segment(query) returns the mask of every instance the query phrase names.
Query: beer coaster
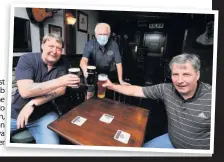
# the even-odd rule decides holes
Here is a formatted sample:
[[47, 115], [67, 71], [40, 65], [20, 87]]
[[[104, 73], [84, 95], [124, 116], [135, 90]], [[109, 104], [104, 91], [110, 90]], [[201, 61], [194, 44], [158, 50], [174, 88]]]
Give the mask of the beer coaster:
[[129, 133], [119, 130], [118, 130], [115, 135], [114, 138], [114, 139], [123, 143], [127, 144], [129, 140], [131, 135]]
[[81, 126], [85, 123], [87, 119], [80, 116], [77, 116], [76, 118], [71, 121], [71, 123], [76, 125]]
[[111, 123], [114, 118], [114, 116], [107, 114], [103, 114], [99, 120], [103, 122], [108, 123], [108, 124]]

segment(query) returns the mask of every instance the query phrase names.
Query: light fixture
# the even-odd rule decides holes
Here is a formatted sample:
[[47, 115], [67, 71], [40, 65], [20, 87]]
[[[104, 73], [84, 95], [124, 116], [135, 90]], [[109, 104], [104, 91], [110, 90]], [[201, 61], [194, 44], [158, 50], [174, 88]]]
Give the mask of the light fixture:
[[70, 25], [74, 25], [76, 22], [76, 18], [72, 17], [68, 17], [66, 18], [67, 20], [67, 24]]
[[69, 25], [74, 25], [76, 22], [76, 17], [75, 19], [71, 13], [66, 13], [66, 23]]

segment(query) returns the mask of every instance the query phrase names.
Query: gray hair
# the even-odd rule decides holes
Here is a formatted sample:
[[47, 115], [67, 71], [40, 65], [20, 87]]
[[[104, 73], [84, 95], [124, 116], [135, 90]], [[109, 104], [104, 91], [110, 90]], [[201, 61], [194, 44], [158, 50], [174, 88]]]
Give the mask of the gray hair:
[[195, 72], [201, 71], [200, 70], [200, 68], [201, 64], [198, 56], [194, 54], [190, 54], [184, 53], [185, 54], [178, 55], [174, 57], [172, 57], [174, 58], [170, 61], [169, 66], [172, 71], [172, 65], [175, 63], [180, 64], [184, 64], [188, 61], [190, 62], [195, 70]]
[[111, 29], [109, 24], [105, 23], [97, 23], [96, 27], [95, 28], [95, 33], [98, 33], [98, 30], [99, 26], [103, 26], [102, 25], [107, 27], [107, 28], [109, 32], [109, 35], [111, 33]]
[[47, 34], [43, 37], [42, 44], [43, 44], [47, 43], [45, 42], [53, 38], [56, 39], [57, 42], [61, 44], [62, 44], [62, 49], [64, 46], [64, 42], [61, 36], [57, 34], [53, 33], [49, 33]]

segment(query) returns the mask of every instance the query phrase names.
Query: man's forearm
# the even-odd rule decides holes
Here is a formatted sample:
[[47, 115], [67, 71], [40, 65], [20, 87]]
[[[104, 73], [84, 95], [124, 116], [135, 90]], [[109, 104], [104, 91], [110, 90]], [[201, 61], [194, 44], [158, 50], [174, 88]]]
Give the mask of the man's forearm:
[[119, 82], [123, 81], [123, 77], [122, 64], [120, 63], [118, 64], [116, 64], [117, 69], [117, 73], [119, 81]]
[[88, 60], [86, 58], [82, 58], [80, 62], [80, 66], [82, 70], [82, 71], [86, 71], [87, 69], [88, 64]]
[[142, 97], [142, 87], [138, 86], [134, 86], [130, 85], [131, 86], [123, 85], [113, 84], [112, 88], [110, 88], [110, 89], [125, 95], [129, 96]]
[[86, 61], [82, 61], [80, 64], [80, 67], [83, 69], [81, 70], [87, 69], [87, 65]]
[[65, 89], [65, 87], [62, 87], [58, 88], [42, 96], [38, 97], [37, 97], [31, 100], [36, 104], [34, 105], [39, 106], [52, 100], [62, 95], [64, 95], [66, 87]]
[[52, 80], [40, 83], [31, 83], [26, 86], [26, 98], [36, 97], [37, 96], [41, 96], [51, 92], [52, 91], [62, 86], [57, 82], [57, 79], [54, 79]]
[[86, 72], [87, 70], [87, 66], [83, 65], [80, 66], [83, 72]]

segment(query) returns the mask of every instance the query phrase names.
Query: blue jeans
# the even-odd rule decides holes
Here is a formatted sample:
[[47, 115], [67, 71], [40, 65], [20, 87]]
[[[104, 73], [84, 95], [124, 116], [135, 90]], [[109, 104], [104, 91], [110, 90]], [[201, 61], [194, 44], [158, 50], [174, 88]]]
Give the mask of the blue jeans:
[[[47, 114], [39, 119], [35, 121], [29, 122], [28, 123], [26, 126], [33, 137], [34, 137], [37, 144], [59, 144], [59, 139], [58, 135], [49, 129], [48, 130], [47, 125], [54, 121], [58, 118], [58, 116], [55, 112], [51, 112]], [[11, 118], [11, 132], [16, 130], [17, 128], [17, 120]]]
[[174, 147], [171, 142], [169, 138], [168, 133], [165, 134], [155, 138], [150, 141], [149, 141], [143, 145], [143, 147], [154, 148], [174, 148]]

